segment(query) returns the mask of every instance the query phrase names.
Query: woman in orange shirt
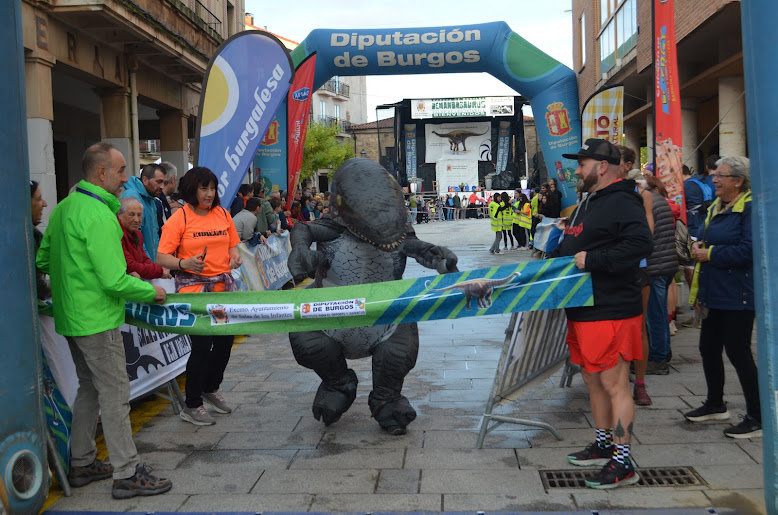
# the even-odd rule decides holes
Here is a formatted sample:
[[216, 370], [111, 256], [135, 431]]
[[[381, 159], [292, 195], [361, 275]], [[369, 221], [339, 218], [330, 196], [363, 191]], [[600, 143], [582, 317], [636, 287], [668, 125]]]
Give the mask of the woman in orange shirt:
[[[180, 182], [180, 192], [187, 205], [174, 213], [163, 227], [156, 261], [162, 267], [177, 271], [175, 276], [176, 292], [184, 293], [236, 291], [235, 284], [230, 273], [231, 269], [239, 267], [242, 262], [238, 246], [240, 240], [229, 212], [221, 207], [217, 190], [218, 180], [210, 169], [202, 167], [197, 167], [188, 171]], [[186, 407], [179, 413], [182, 419], [196, 425], [211, 425], [216, 422], [203, 405], [203, 400], [211, 405], [216, 412], [226, 414], [232, 412], [219, 390], [230, 355], [234, 336], [213, 336], [191, 335], [192, 346], [186, 369]]]

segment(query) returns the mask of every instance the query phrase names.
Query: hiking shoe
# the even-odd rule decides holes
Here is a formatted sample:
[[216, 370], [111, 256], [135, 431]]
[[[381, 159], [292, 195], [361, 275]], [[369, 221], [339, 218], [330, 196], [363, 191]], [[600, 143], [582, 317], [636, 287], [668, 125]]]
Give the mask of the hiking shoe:
[[671, 336], [675, 336], [677, 334], [677, 330], [678, 330], [674, 320], [671, 320], [669, 323], [669, 331]]
[[601, 466], [606, 464], [613, 457], [613, 446], [609, 446], [604, 448], [600, 447], [597, 442], [593, 442], [581, 451], [567, 455], [567, 458], [570, 463], [577, 466]]
[[195, 408], [184, 407], [180, 413], [180, 418], [195, 425], [203, 426], [208, 425], [215, 425], [215, 420], [207, 411], [203, 405], [201, 405]]
[[114, 481], [112, 489], [112, 497], [115, 499], [126, 499], [138, 496], [149, 496], [161, 494], [169, 491], [172, 487], [172, 482], [168, 479], [155, 477], [150, 474], [152, 468], [144, 464], [138, 464], [134, 475], [129, 478]]
[[622, 464], [614, 459], [610, 459], [603, 467], [599, 473], [591, 479], [585, 479], [585, 486], [596, 489], [610, 489], [618, 487], [637, 483], [640, 479], [633, 466], [630, 460], [627, 464]]
[[684, 414], [684, 417], [688, 420], [694, 422], [700, 422], [714, 420], [726, 420], [730, 418], [728, 411], [725, 403], [719, 406], [715, 406], [711, 404], [706, 400], [701, 407], [690, 411]]
[[665, 362], [658, 362], [648, 360], [646, 367], [646, 375], [669, 375], [669, 365]]
[[110, 463], [103, 462], [96, 458], [90, 465], [80, 467], [71, 465], [67, 478], [70, 486], [77, 487], [82, 487], [92, 482], [109, 478], [112, 476], [114, 469]]
[[633, 391], [633, 398], [636, 405], [641, 406], [648, 406], [652, 405], [652, 401], [650, 397], [647, 392], [645, 384], [635, 384]]
[[223, 414], [228, 414], [232, 412], [232, 408], [228, 406], [223, 396], [219, 390], [211, 393], [202, 393], [202, 399], [213, 407], [216, 412]]
[[761, 422], [746, 414], [739, 424], [731, 426], [723, 431], [725, 436], [738, 439], [751, 438], [762, 438], [762, 426]]

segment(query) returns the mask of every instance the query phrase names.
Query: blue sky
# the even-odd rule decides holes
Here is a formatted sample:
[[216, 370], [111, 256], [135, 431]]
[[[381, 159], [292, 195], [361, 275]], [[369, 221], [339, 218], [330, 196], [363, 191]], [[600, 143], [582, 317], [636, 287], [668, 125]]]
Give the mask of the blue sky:
[[[546, 53], [570, 67], [572, 62], [572, 33], [571, 0], [394, 0], [390, 3], [371, 0], [297, 0], [286, 2], [269, 2], [261, 0], [245, 0], [245, 11], [254, 14], [254, 25], [299, 42], [303, 40], [311, 30], [318, 28], [352, 29], [445, 26], [500, 21], [505, 21], [512, 30]], [[372, 76], [367, 78], [368, 122], [376, 119], [374, 105], [399, 101], [403, 98], [427, 98], [461, 96], [485, 96], [514, 95], [513, 90], [487, 74], [440, 74], [434, 75]], [[389, 111], [381, 111], [379, 117], [389, 116]]]

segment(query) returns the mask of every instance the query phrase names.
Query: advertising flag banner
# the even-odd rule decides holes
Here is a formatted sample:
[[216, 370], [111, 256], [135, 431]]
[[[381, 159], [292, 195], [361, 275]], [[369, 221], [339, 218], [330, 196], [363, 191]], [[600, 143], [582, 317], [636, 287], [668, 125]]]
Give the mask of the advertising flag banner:
[[623, 101], [624, 91], [623, 84], [602, 89], [594, 94], [584, 103], [582, 111], [582, 141], [592, 138], [605, 139], [614, 144], [621, 144], [623, 129]]
[[340, 287], [274, 291], [183, 294], [170, 294], [165, 305], [126, 303], [126, 315], [129, 323], [158, 331], [192, 334], [254, 334], [321, 330], [419, 322], [440, 319], [455, 319], [475, 316], [594, 305], [590, 273], [578, 270], [572, 257], [526, 262], [420, 278]]
[[654, 69], [655, 73], [654, 118], [654, 130], [655, 138], [654, 147], [655, 173], [665, 186], [669, 199], [681, 205], [681, 218], [686, 223], [686, 212], [683, 191], [683, 175], [682, 171], [683, 159], [681, 108], [678, 79], [678, 71], [673, 0], [654, 0]]
[[442, 159], [491, 160], [491, 122], [485, 122], [444, 123], [436, 124], [429, 123], [425, 125], [425, 162], [434, 163]]
[[288, 175], [287, 184], [289, 193], [286, 208], [290, 208], [298, 182], [303, 159], [304, 146], [309, 118], [310, 106], [313, 93], [313, 82], [316, 60], [316, 54], [312, 54], [298, 66], [293, 84], [290, 88], [287, 101], [288, 125], [287, 160]]
[[287, 163], [285, 154], [286, 150], [286, 113], [283, 105], [278, 111], [270, 124], [258, 149], [253, 161], [255, 173], [255, 180], [261, 183], [268, 195], [273, 191], [283, 190], [287, 188]]
[[291, 247], [289, 239], [289, 232], [285, 231], [282, 235], [273, 234], [268, 238], [265, 244], [259, 244], [251, 246], [244, 242], [237, 246], [242, 258], [242, 264], [238, 269], [238, 273], [242, 282], [249, 291], [278, 290], [292, 278], [287, 266], [287, 261]]
[[405, 129], [406, 155], [406, 176], [408, 181], [412, 181], [416, 179], [417, 175], [417, 157], [416, 124], [405, 124], [404, 129]]
[[498, 174], [505, 170], [507, 166], [510, 149], [510, 122], [506, 122], [502, 121], [499, 125], [497, 158], [496, 163], [496, 172]]
[[233, 36], [223, 43], [212, 58], [206, 71], [200, 103], [196, 148], [197, 153], [196, 164], [212, 170], [218, 179], [218, 192], [222, 202], [228, 205], [234, 197], [278, 108], [284, 100], [294, 74], [289, 53], [280, 41], [271, 34], [261, 31], [244, 31]]

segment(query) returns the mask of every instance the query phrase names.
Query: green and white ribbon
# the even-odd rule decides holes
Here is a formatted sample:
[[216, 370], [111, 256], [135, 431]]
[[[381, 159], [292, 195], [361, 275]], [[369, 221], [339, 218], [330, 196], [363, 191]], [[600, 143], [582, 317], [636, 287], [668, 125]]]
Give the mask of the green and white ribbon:
[[126, 303], [127, 322], [145, 328], [174, 333], [226, 335], [309, 331], [353, 327], [419, 322], [434, 320], [594, 305], [590, 273], [577, 269], [572, 257], [526, 262], [420, 278], [340, 287], [277, 291], [169, 294], [164, 305]]

